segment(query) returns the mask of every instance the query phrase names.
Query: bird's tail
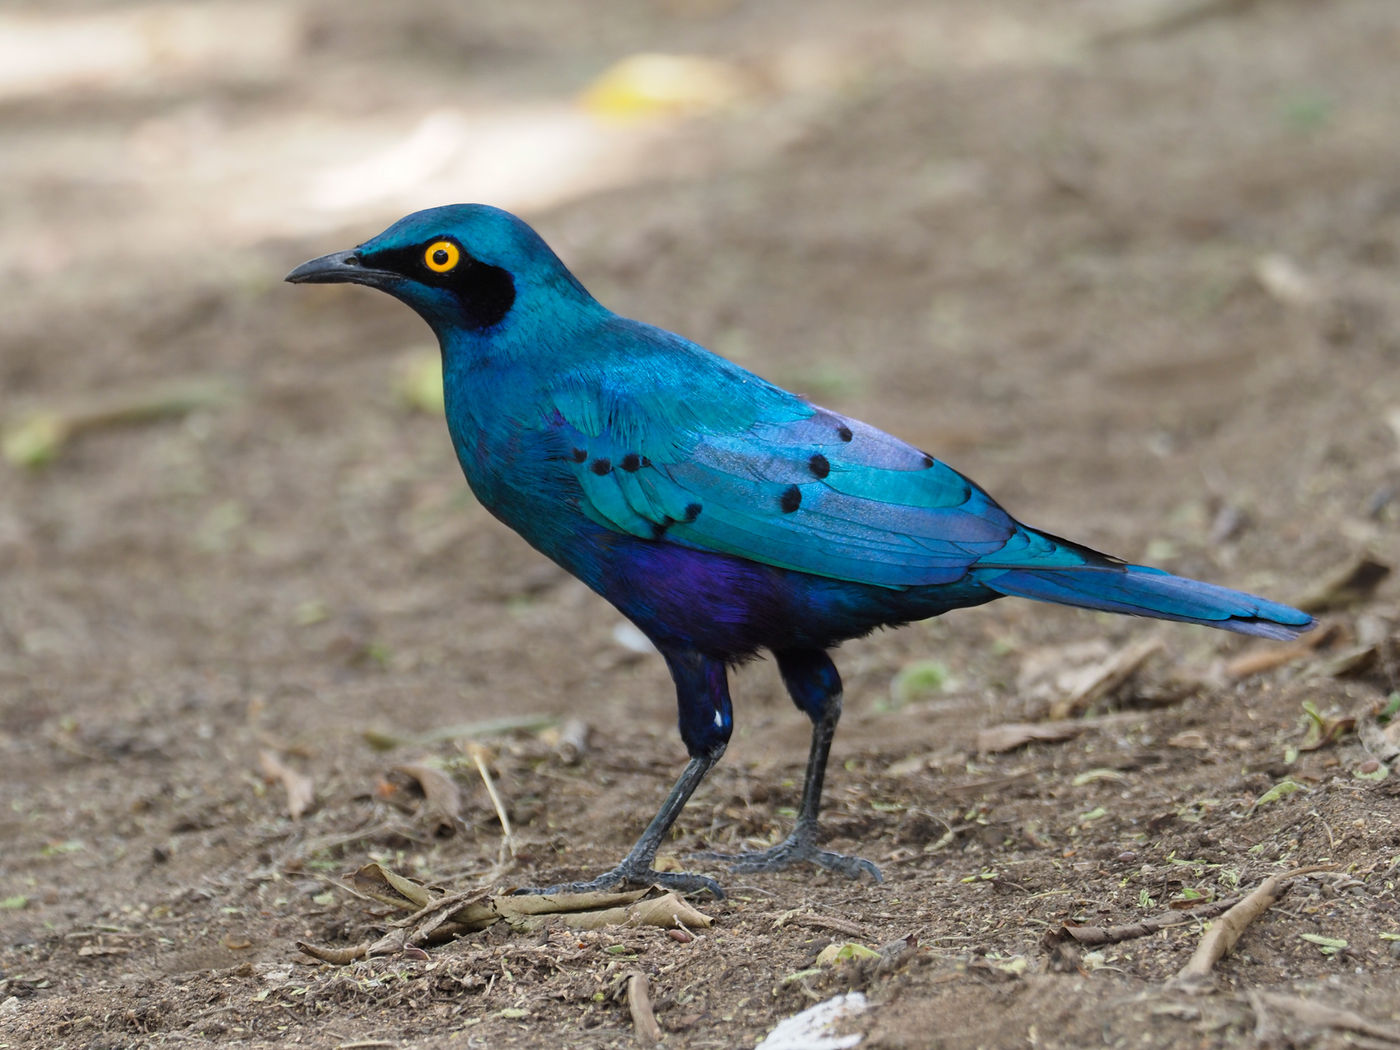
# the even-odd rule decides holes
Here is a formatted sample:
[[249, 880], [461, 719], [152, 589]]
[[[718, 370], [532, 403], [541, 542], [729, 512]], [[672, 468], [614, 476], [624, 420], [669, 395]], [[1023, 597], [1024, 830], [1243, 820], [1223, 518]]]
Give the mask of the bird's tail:
[[1097, 610], [1200, 624], [1246, 634], [1282, 640], [1292, 639], [1316, 626], [1310, 614], [1277, 602], [1143, 566], [1127, 564], [1055, 537], [1046, 537], [1057, 543], [1059, 555], [1075, 555], [1085, 559], [1081, 564], [998, 566], [976, 566], [976, 576], [985, 586], [999, 593]]

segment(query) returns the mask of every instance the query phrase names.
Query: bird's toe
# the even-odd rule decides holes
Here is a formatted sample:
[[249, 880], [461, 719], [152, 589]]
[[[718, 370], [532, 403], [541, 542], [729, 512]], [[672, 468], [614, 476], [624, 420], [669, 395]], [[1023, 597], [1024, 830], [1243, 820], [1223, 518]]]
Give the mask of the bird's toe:
[[874, 883], [883, 883], [883, 877], [878, 867], [865, 858], [819, 849], [804, 837], [794, 835], [774, 846], [764, 850], [730, 854], [711, 852], [692, 854], [695, 858], [716, 860], [727, 864], [731, 873], [742, 874], [777, 871], [799, 864], [812, 864], [854, 880], [867, 877]]
[[648, 868], [625, 868], [621, 866], [590, 880], [558, 884], [542, 887], [528, 887], [515, 889], [514, 894], [552, 895], [616, 892], [631, 887], [646, 887], [655, 886], [683, 894], [708, 892], [717, 900], [724, 899], [725, 893], [717, 881], [707, 876], [686, 872], [663, 872]]

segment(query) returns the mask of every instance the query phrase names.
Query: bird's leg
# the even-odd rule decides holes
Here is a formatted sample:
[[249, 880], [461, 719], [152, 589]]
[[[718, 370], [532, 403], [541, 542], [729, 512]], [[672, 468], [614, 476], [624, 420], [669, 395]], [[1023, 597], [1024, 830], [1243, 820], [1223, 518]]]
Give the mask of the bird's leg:
[[658, 872], [652, 868], [657, 850], [674, 822], [701, 781], [723, 753], [722, 745], [716, 753], [692, 757], [658, 811], [630, 851], [616, 867], [592, 880], [523, 890], [519, 892], [542, 894], [594, 892], [616, 889], [629, 885], [644, 886], [657, 885], [680, 892], [708, 891], [718, 899], [724, 895], [717, 882], [706, 876], [680, 872]]
[[765, 850], [737, 854], [701, 853], [696, 856], [729, 862], [731, 871], [740, 873], [777, 870], [799, 863], [811, 863], [853, 879], [868, 876], [876, 883], [884, 881], [879, 870], [870, 860], [820, 849], [817, 844], [820, 836], [819, 813], [825, 773], [831, 745], [842, 709], [842, 692], [839, 675], [825, 652], [812, 650], [776, 652], [780, 672], [793, 700], [813, 721], [813, 732], [801, 799], [795, 825], [787, 839]]
[[595, 892], [623, 887], [656, 885], [683, 893], [707, 891], [719, 900], [725, 896], [717, 881], [706, 876], [683, 872], [660, 872], [653, 868], [656, 852], [701, 781], [724, 753], [732, 728], [732, 712], [724, 663], [696, 654], [667, 652], [665, 656], [677, 687], [681, 734], [692, 756], [662, 805], [627, 855], [616, 867], [592, 880], [517, 891], [535, 894]]

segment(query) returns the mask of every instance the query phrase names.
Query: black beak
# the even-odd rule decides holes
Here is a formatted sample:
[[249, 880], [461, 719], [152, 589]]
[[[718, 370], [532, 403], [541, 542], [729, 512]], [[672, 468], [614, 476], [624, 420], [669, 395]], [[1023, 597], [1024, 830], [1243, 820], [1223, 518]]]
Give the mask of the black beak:
[[403, 280], [402, 275], [390, 271], [373, 269], [365, 267], [356, 251], [342, 251], [331, 253], [308, 261], [298, 266], [285, 276], [285, 281], [292, 283], [357, 283], [380, 288]]

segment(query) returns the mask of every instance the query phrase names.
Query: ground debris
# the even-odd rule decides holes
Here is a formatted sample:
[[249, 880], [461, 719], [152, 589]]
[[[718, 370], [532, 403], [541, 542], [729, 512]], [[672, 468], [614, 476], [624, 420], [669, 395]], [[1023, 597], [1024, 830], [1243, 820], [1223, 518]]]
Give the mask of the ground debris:
[[463, 827], [461, 792], [453, 778], [441, 768], [428, 763], [403, 763], [392, 768], [388, 783], [391, 789], [397, 789], [399, 778], [406, 778], [418, 786], [422, 799], [417, 816], [428, 826], [434, 837], [451, 837]]
[[646, 1046], [652, 1045], [660, 1041], [663, 1034], [656, 1020], [651, 1002], [646, 974], [634, 970], [628, 975], [626, 983], [626, 1000], [633, 1024], [636, 1039], [639, 1044]]
[[1121, 687], [1135, 675], [1150, 658], [1163, 650], [1162, 642], [1155, 636], [1115, 651], [1101, 640], [1039, 649], [1026, 653], [1018, 679], [1018, 687], [1023, 693], [1046, 702], [1046, 720], [1058, 720], [1072, 718]]
[[401, 911], [412, 911], [377, 941], [348, 948], [322, 948], [298, 941], [300, 950], [328, 962], [340, 964], [369, 956], [396, 954], [409, 947], [440, 943], [503, 922], [519, 932], [535, 932], [552, 920], [576, 930], [595, 930], [610, 926], [652, 926], [690, 930], [710, 927], [712, 920], [675, 893], [649, 889], [615, 892], [540, 894], [497, 894], [487, 887], [446, 895], [373, 861], [346, 877], [355, 893]]
[[1299, 608], [1314, 614], [1342, 609], [1368, 601], [1382, 582], [1392, 573], [1392, 566], [1378, 559], [1369, 552], [1363, 551], [1350, 562], [1324, 579], [1295, 603]]
[[1162, 930], [1210, 919], [1227, 911], [1242, 900], [1240, 895], [1184, 911], [1175, 910], [1148, 917], [1138, 922], [1108, 927], [1076, 925], [1068, 923], [1049, 929], [1041, 939], [1041, 947], [1048, 951], [1055, 951], [1069, 940], [1079, 945], [1093, 947], [1117, 943], [1153, 934]]
[[259, 751], [259, 763], [265, 778], [270, 781], [280, 781], [286, 793], [288, 815], [294, 820], [298, 820], [314, 802], [314, 783], [312, 778], [288, 766], [275, 751], [265, 748]]
[[844, 1050], [858, 1045], [863, 1037], [859, 1034], [836, 1036], [831, 1032], [840, 1022], [863, 1013], [868, 1009], [868, 1001], [862, 993], [856, 991], [834, 997], [783, 1020], [756, 1046], [755, 1050]]
[[1055, 743], [1070, 740], [1085, 732], [1089, 727], [1085, 722], [1077, 720], [1058, 720], [1035, 723], [1008, 723], [979, 730], [976, 739], [976, 749], [983, 753], [996, 753], [1010, 751], [1037, 741]]
[[1175, 980], [1179, 982], [1199, 981], [1209, 977], [1216, 963], [1231, 951], [1247, 927], [1259, 917], [1291, 888], [1292, 880], [1299, 876], [1318, 871], [1332, 870], [1330, 864], [1302, 868], [1268, 877], [1257, 887], [1225, 912], [1205, 933], [1192, 956], [1177, 974]]

